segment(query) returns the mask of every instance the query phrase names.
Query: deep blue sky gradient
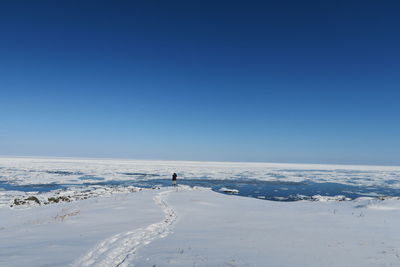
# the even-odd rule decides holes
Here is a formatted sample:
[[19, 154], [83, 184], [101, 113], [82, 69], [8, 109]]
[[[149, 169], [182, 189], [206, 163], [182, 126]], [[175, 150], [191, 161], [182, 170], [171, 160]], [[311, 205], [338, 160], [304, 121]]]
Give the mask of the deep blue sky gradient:
[[396, 1], [1, 1], [0, 6], [0, 155], [78, 156], [83, 157], [115, 157], [148, 159], [297, 162], [367, 164], [400, 164], [400, 3]]

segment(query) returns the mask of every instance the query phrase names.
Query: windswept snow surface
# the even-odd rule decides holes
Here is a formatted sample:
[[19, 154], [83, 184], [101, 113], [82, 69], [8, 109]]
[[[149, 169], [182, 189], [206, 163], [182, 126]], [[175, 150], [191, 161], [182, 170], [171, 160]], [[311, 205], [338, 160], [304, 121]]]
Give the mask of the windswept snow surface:
[[176, 215], [173, 209], [169, 207], [165, 200], [171, 191], [170, 190], [159, 193], [154, 197], [154, 201], [161, 207], [166, 217], [161, 221], [150, 225], [145, 228], [141, 228], [117, 234], [101, 242], [93, 249], [72, 265], [73, 266], [129, 266], [129, 262], [133, 259], [137, 250], [142, 246], [148, 244], [155, 239], [164, 237], [168, 235], [170, 231], [170, 226], [176, 221]]
[[168, 201], [178, 214], [179, 220], [174, 226], [174, 233], [165, 238], [156, 240], [145, 247], [139, 248], [135, 266], [286, 266], [320, 267], [325, 266], [400, 266], [400, 236], [397, 231], [400, 220], [400, 201], [396, 199], [381, 200], [367, 198], [354, 201], [344, 201], [314, 202], [308, 201], [286, 202], [267, 201], [219, 194], [205, 189], [181, 190], [171, 195]]
[[400, 266], [400, 237], [397, 232], [400, 221], [400, 201], [397, 197], [383, 200], [375, 198], [362, 198], [351, 201], [308, 201], [286, 202], [268, 201], [222, 194], [203, 188], [192, 188], [183, 186], [176, 188], [167, 188], [120, 194], [65, 203], [24, 208], [0, 209], [0, 266], [261, 266], [310, 266]]
[[[121, 251], [117, 256], [128, 250], [121, 242], [125, 236], [133, 237], [130, 233], [145, 228], [166, 218], [159, 205], [153, 201], [159, 190], [144, 190], [139, 192], [117, 194], [67, 203], [61, 203], [42, 206], [20, 207], [12, 209], [6, 208], [0, 209], [0, 266], [67, 266], [89, 253], [97, 246], [112, 237], [116, 239]], [[109, 243], [103, 256], [109, 256], [112, 251], [112, 247]], [[96, 261], [101, 258], [91, 257]], [[128, 242], [136, 242], [133, 238]]]
[[[400, 224], [400, 167], [246, 163], [109, 160], [22, 158], [0, 158], [0, 266], [229, 266], [400, 266], [400, 236], [397, 229]], [[169, 187], [172, 172], [178, 172], [178, 188]], [[265, 199], [287, 201], [291, 196], [296, 202], [269, 201]], [[250, 198], [235, 196], [231, 194], [254, 197]]]

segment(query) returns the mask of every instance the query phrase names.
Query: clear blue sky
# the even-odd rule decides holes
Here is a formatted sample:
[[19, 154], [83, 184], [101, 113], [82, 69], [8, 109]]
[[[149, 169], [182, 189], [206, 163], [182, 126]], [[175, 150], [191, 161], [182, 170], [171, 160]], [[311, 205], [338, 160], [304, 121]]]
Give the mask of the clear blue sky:
[[147, 159], [294, 162], [377, 164], [400, 164], [400, 5], [398, 1], [85, 1], [9, 1], [0, 2], [0, 155], [74, 156], [83, 157], [113, 157]]

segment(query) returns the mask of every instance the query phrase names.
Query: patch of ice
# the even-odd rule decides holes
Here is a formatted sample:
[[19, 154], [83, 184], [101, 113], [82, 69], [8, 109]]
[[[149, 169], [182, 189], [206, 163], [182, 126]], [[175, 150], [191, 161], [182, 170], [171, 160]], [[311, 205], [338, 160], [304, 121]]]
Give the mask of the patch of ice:
[[343, 195], [329, 196], [315, 195], [311, 197], [312, 200], [317, 201], [325, 202], [334, 201], [349, 201], [352, 199]]
[[238, 194], [239, 192], [239, 190], [235, 189], [231, 189], [224, 187], [223, 187], [218, 190], [221, 192], [222, 192], [234, 194]]

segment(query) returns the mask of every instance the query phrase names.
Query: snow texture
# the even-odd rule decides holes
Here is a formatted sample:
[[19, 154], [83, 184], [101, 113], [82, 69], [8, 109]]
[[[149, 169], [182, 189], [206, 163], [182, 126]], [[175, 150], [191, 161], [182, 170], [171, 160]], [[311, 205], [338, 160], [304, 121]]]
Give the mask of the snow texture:
[[[168, 179], [176, 169], [181, 177], [208, 179], [252, 179], [265, 180], [330, 182], [399, 188], [400, 167], [281, 164], [247, 163], [218, 163], [104, 160], [4, 158], [0, 161], [0, 182], [13, 185], [48, 185], [72, 183], [79, 186], [64, 190], [58, 189], [47, 192], [25, 192], [9, 190], [0, 191], [0, 266], [210, 266], [400, 266], [400, 239], [397, 233], [400, 222], [400, 199], [396, 197], [361, 197], [351, 201], [344, 196], [331, 197], [315, 195], [311, 199], [293, 202], [281, 202], [223, 194], [204, 188], [186, 186], [143, 189], [130, 186], [112, 186], [94, 185], [98, 181], [117, 181], [127, 179]], [[26, 204], [13, 205], [15, 198], [22, 202], [31, 198]]]
[[362, 198], [352, 201], [313, 201], [279, 202], [220, 194], [204, 188], [177, 187], [116, 194], [67, 203], [61, 203], [44, 206], [33, 206], [26, 208], [0, 209], [0, 218], [8, 218], [0, 222], [0, 266], [400, 266], [400, 240], [397, 231], [400, 220], [400, 200], [396, 198]]
[[128, 266], [128, 260], [131, 260], [138, 249], [142, 246], [148, 244], [156, 238], [162, 238], [168, 235], [170, 231], [170, 226], [176, 221], [176, 215], [173, 209], [168, 206], [165, 199], [171, 191], [164, 191], [155, 195], [154, 200], [157, 205], [161, 207], [165, 215], [165, 219], [159, 222], [150, 225], [145, 228], [141, 228], [117, 234], [103, 241], [71, 266]]

